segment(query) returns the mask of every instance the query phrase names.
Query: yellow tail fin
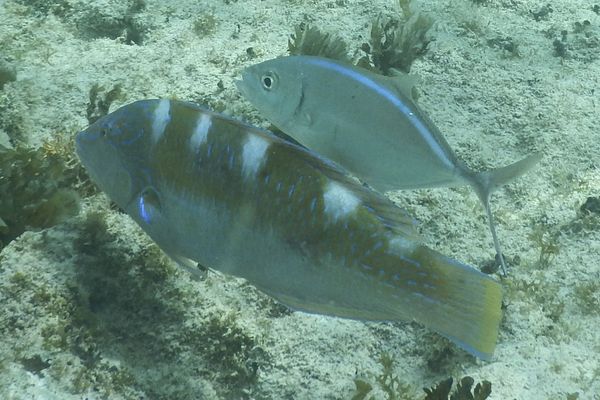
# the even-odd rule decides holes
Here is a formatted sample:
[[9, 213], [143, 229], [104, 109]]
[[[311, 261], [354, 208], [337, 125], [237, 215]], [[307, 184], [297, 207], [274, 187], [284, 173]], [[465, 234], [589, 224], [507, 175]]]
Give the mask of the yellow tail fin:
[[423, 311], [419, 315], [418, 321], [448, 338], [467, 351], [484, 360], [489, 360], [493, 354], [496, 344], [501, 316], [502, 287], [498, 282], [477, 270], [465, 265], [423, 246], [419, 246], [413, 253], [411, 258], [420, 263], [426, 268], [431, 276], [435, 276], [435, 289], [421, 295]]

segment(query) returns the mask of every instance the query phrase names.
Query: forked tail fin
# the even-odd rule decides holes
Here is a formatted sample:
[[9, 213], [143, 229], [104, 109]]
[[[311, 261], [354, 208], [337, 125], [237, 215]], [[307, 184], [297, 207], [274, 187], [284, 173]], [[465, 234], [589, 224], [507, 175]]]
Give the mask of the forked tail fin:
[[535, 153], [523, 159], [507, 166], [477, 173], [473, 177], [471, 183], [479, 197], [485, 209], [496, 252], [501, 264], [504, 275], [506, 275], [506, 265], [497, 236], [493, 216], [490, 205], [490, 195], [497, 189], [529, 171], [542, 157], [541, 153]]

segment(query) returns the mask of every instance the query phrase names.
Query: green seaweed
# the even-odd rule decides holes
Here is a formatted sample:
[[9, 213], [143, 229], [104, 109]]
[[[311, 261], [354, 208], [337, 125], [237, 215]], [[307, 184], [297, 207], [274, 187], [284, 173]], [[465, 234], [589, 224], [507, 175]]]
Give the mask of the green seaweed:
[[86, 110], [86, 115], [89, 123], [92, 124], [100, 118], [108, 114], [110, 106], [115, 100], [122, 98], [122, 91], [121, 85], [117, 84], [107, 92], [100, 96], [100, 92], [104, 92], [104, 88], [98, 84], [94, 84], [89, 92], [89, 101]]
[[334, 35], [323, 32], [315, 27], [302, 23], [295, 27], [295, 33], [291, 35], [288, 41], [288, 50], [290, 55], [301, 55], [320, 56], [348, 63], [351, 62], [347, 55], [347, 45], [344, 40]]
[[383, 392], [386, 400], [409, 400], [414, 399], [415, 391], [409, 384], [402, 382], [400, 378], [394, 373], [393, 360], [388, 353], [382, 353], [379, 359], [382, 369], [381, 374], [371, 377], [373, 384], [368, 379], [356, 376], [354, 380], [355, 388], [355, 392], [351, 400], [366, 400], [364, 399], [374, 400], [375, 397], [369, 396], [373, 390], [373, 385], [376, 384], [379, 390]]
[[146, 32], [150, 29], [149, 24], [140, 17], [140, 13], [145, 9], [146, 5], [145, 0], [126, 0], [122, 2], [116, 2], [110, 6], [96, 5], [89, 3], [80, 9], [76, 16], [78, 30], [83, 38], [91, 40], [99, 38], [120, 39], [127, 45], [142, 45]]
[[216, 31], [218, 25], [218, 21], [213, 14], [203, 13], [196, 18], [193, 22], [193, 30], [196, 35], [200, 38], [204, 38], [213, 35]]
[[228, 388], [228, 398], [240, 397], [244, 389], [256, 381], [259, 367], [266, 362], [266, 353], [257, 345], [256, 340], [247, 334], [237, 323], [237, 317], [235, 313], [231, 313], [224, 315], [213, 315], [200, 330], [201, 337], [193, 337], [194, 341], [198, 339], [197, 349], [201, 351], [213, 367], [214, 379]]
[[398, 5], [403, 14], [404, 18], [406, 19], [413, 15], [414, 14], [410, 6], [411, 0], [398, 0]]
[[435, 385], [430, 388], [425, 388], [423, 389], [426, 394], [425, 400], [444, 400], [448, 399], [449, 394], [452, 387], [453, 382], [453, 378], [449, 378], [444, 380]]
[[539, 256], [535, 268], [546, 269], [559, 252], [559, 236], [557, 232], [551, 233], [545, 226], [541, 225], [532, 230], [528, 238], [539, 248]]
[[0, 248], [27, 230], [37, 230], [47, 228], [55, 225], [78, 213], [79, 207], [79, 195], [73, 187], [77, 181], [77, 166], [68, 163], [69, 156], [65, 153], [56, 153], [51, 151], [52, 147], [44, 146], [36, 150], [19, 145], [16, 149], [10, 149], [0, 146], [0, 211]]
[[[506, 296], [507, 299], [520, 300], [525, 302], [530, 309], [539, 309], [548, 318], [555, 323], [561, 322], [565, 309], [565, 299], [561, 296], [556, 296], [561, 287], [556, 283], [550, 282], [544, 278], [545, 271], [541, 270], [535, 270], [527, 276], [522, 279], [505, 280]], [[547, 331], [543, 334], [548, 334], [556, 332]]]
[[[193, 302], [175, 274], [176, 268], [156, 245], [149, 243], [141, 249], [132, 250], [129, 245], [123, 246], [118, 236], [110, 232], [105, 221], [107, 210], [87, 212], [79, 226], [78, 236], [74, 244], [79, 256], [77, 284], [72, 288], [74, 309], [68, 322], [71, 327], [64, 338], [58, 341], [85, 366], [71, 384], [78, 394], [99, 386], [99, 393], [106, 393], [116, 381], [143, 391], [145, 398], [165, 399], [169, 398], [186, 399], [198, 398], [198, 386], [203, 380], [209, 381], [220, 398], [247, 398], [254, 388], [260, 368], [269, 358], [256, 339], [240, 324], [236, 313], [223, 313], [213, 310], [200, 300]], [[109, 359], [119, 359], [118, 369], [112, 368]], [[152, 377], [147, 374], [149, 368], [162, 377]]]
[[590, 279], [577, 284], [574, 289], [575, 299], [576, 304], [580, 307], [582, 314], [592, 315], [596, 315], [600, 316], [600, 273], [596, 273], [588, 277]]
[[[365, 55], [357, 60], [355, 65], [383, 75], [395, 75], [400, 71], [408, 73], [414, 60], [424, 54], [430, 41], [428, 32], [433, 23], [430, 18], [421, 14], [410, 12], [407, 1], [400, 1], [400, 5], [404, 11], [405, 19], [389, 18], [377, 18], [372, 24], [369, 42], [362, 43], [361, 50]], [[291, 35], [288, 41], [288, 51], [290, 55], [307, 55], [324, 57], [351, 64], [352, 61], [348, 55], [348, 47], [344, 40], [337, 36], [323, 32], [315, 27], [302, 23], [295, 27], [295, 33]]]
[[449, 394], [452, 387], [453, 379], [451, 378], [446, 379], [435, 385], [431, 388], [425, 388], [424, 390], [426, 394], [425, 400], [484, 400], [488, 398], [491, 393], [491, 382], [485, 380], [477, 384], [473, 389], [474, 380], [471, 376], [466, 376], [459, 381], [453, 393]]
[[411, 392], [411, 386], [401, 382], [398, 376], [393, 373], [393, 360], [387, 353], [383, 353], [380, 358], [380, 362], [382, 366], [382, 374], [377, 379], [377, 381], [384, 392], [388, 400], [399, 400], [405, 398], [405, 396]]
[[[415, 400], [423, 397], [418, 396], [411, 386], [402, 382], [398, 376], [393, 373], [393, 360], [388, 354], [384, 353], [380, 357], [380, 361], [382, 368], [382, 373], [374, 378], [374, 382], [370, 379], [356, 376], [354, 380], [355, 390], [351, 400], [376, 400], [376, 396], [372, 395], [375, 382], [379, 390], [383, 391], [386, 400]], [[452, 377], [443, 380], [429, 388], [423, 388], [425, 395], [424, 400], [484, 400], [490, 397], [492, 384], [489, 381], [485, 380], [473, 387], [474, 379], [469, 376], [465, 376], [457, 382], [456, 388], [452, 392], [453, 382], [454, 381]]]
[[359, 377], [355, 377], [354, 381], [355, 387], [355, 391], [351, 399], [352, 400], [362, 400], [366, 399], [369, 393], [373, 390], [373, 386], [365, 379]]
[[457, 388], [455, 394], [451, 396], [451, 400], [484, 400], [488, 398], [491, 393], [491, 382], [485, 380], [478, 384], [474, 387], [472, 393], [471, 390], [474, 382], [473, 378], [467, 376], [461, 379], [460, 383], [457, 384]]
[[395, 75], [397, 70], [408, 73], [413, 62], [425, 53], [430, 40], [428, 33], [433, 24], [432, 19], [420, 13], [414, 13], [404, 19], [378, 17], [372, 24], [369, 42], [363, 44], [361, 48], [367, 55], [358, 60], [357, 65], [362, 67], [371, 69], [384, 75]]

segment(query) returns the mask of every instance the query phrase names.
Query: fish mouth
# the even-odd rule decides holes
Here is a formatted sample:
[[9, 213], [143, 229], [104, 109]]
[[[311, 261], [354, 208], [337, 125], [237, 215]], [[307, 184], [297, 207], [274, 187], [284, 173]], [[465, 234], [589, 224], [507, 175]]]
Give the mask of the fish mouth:
[[84, 147], [81, 143], [83, 139], [84, 141], [85, 131], [81, 131], [81, 132], [76, 133], [74, 143], [75, 141], [75, 151], [82, 164], [86, 164], [85, 163], [84, 159], [86, 158], [85, 155]]
[[241, 79], [236, 79], [234, 82], [238, 90], [243, 96], [247, 98], [249, 90], [247, 82], [247, 74], [243, 72]]
[[248, 67], [241, 72], [240, 77], [242, 79], [236, 79], [234, 82], [241, 94], [248, 99], [252, 98], [251, 94], [253, 90], [257, 90], [260, 88], [256, 86], [257, 78], [256, 74], [251, 68], [253, 67]]

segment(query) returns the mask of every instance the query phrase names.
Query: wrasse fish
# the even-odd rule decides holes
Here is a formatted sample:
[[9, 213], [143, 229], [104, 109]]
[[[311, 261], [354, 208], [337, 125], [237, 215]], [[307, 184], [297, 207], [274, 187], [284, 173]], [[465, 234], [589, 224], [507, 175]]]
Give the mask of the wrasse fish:
[[304, 148], [270, 133], [204, 109], [191, 103], [168, 100], [143, 100], [127, 105], [100, 119], [76, 136], [77, 153], [93, 180], [174, 260], [188, 259], [218, 271], [244, 278], [261, 290], [288, 306], [302, 311], [363, 320], [415, 320], [445, 336], [467, 351], [482, 359], [489, 359], [494, 351], [501, 314], [501, 286], [493, 279], [470, 267], [448, 258], [424, 246], [415, 231], [413, 219], [383, 196], [359, 184], [335, 164]]
[[290, 56], [271, 60], [249, 67], [243, 72], [241, 81], [236, 82], [240, 91], [262, 114], [281, 130], [302, 144], [336, 162], [379, 191], [444, 186], [470, 185], [476, 192], [485, 209], [495, 248], [505, 274], [506, 268], [497, 236], [490, 207], [490, 195], [494, 190], [526, 172], [542, 157], [537, 153], [508, 166], [488, 171], [474, 172], [458, 159], [436, 126], [410, 98], [410, 78], [406, 76], [390, 78], [374, 74], [363, 69], [320, 57], [306, 56]]

